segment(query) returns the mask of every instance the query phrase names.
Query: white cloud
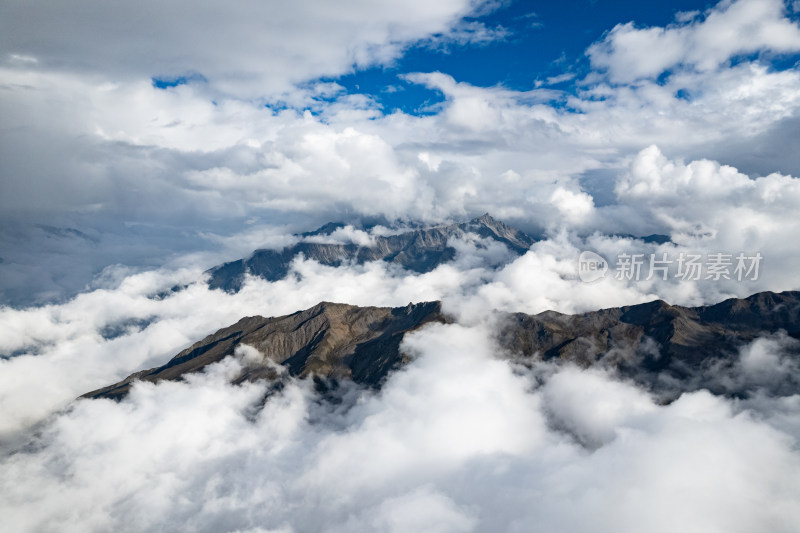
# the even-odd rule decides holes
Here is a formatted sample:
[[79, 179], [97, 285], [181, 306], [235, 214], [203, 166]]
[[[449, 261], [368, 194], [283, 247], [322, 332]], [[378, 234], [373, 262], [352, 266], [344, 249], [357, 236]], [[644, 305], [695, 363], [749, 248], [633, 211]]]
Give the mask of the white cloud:
[[214, 91], [246, 97], [262, 97], [291, 89], [294, 84], [324, 76], [336, 76], [350, 71], [354, 65], [363, 66], [392, 61], [406, 45], [435, 34], [447, 35], [458, 20], [484, 3], [461, 0], [410, 3], [391, 0], [379, 2], [354, 1], [332, 7], [328, 3], [306, 0], [290, 4], [270, 2], [254, 4], [243, 2], [220, 5], [212, 3], [174, 2], [169, 5], [154, 1], [134, 6], [111, 5], [93, 0], [83, 0], [68, 6], [48, 5], [46, 10], [36, 3], [18, 1], [6, 3], [0, 29], [0, 52], [33, 57], [41, 63], [60, 69], [103, 74], [119, 80], [148, 79], [152, 76], [172, 78], [194, 72], [203, 76]]
[[[670, 161], [654, 149], [647, 149], [622, 180], [626, 191], [635, 191], [641, 179], [648, 189], [620, 195], [623, 203], [608, 215], [605, 207], [594, 209], [597, 219], [625, 213], [639, 227], [644, 220], [655, 229], [671, 233], [676, 244], [658, 244], [594, 234], [585, 237], [564, 230], [534, 244], [529, 252], [496, 271], [493, 267], [513, 259], [502, 245], [468, 237], [450, 242], [459, 251], [455, 261], [420, 276], [381, 262], [335, 268], [297, 259], [288, 278], [272, 283], [253, 279], [236, 296], [210, 290], [198, 279], [202, 268], [135, 273], [127, 269], [110, 269], [96, 283], [96, 289], [63, 303], [25, 309], [0, 308], [0, 343], [4, 354], [23, 354], [1, 361], [0, 430], [10, 435], [35, 424], [76, 396], [119, 379], [137, 369], [158, 365], [196, 340], [247, 315], [277, 316], [308, 308], [323, 300], [365, 305], [403, 306], [410, 301], [443, 300], [445, 309], [470, 324], [483, 318], [490, 309], [536, 313], [550, 309], [569, 313], [633, 304], [660, 298], [677, 305], [704, 305], [734, 296], [743, 297], [761, 290], [788, 290], [798, 287], [797, 251], [787, 246], [796, 230], [789, 222], [796, 179], [778, 176], [753, 181], [708, 162], [684, 164]], [[759, 280], [707, 279], [688, 281], [675, 277], [675, 264], [668, 279], [647, 279], [646, 266], [638, 279], [617, 280], [614, 264], [619, 253], [668, 255], [674, 262], [680, 253], [756, 252], [763, 254]], [[594, 250], [613, 263], [606, 278], [588, 285], [578, 280], [577, 257], [586, 249]], [[369, 235], [354, 230], [341, 233], [343, 239], [368, 239]], [[154, 297], [174, 286], [189, 284], [188, 289], [163, 297]], [[720, 183], [717, 191], [707, 184]]]
[[303, 242], [333, 244], [348, 244], [352, 243], [361, 246], [372, 246], [374, 243], [374, 238], [371, 232], [357, 229], [350, 225], [336, 229], [328, 235], [314, 235], [303, 238]]
[[768, 384], [776, 381], [791, 373], [793, 366], [790, 361], [781, 357], [782, 348], [787, 345], [796, 347], [796, 340], [785, 337], [776, 339], [759, 339], [745, 349], [741, 355], [741, 366], [745, 376], [761, 384]]
[[792, 288], [797, 282], [781, 282], [796, 257], [797, 251], [786, 245], [800, 229], [795, 217], [796, 207], [800, 201], [800, 179], [777, 174], [751, 179], [732, 168], [710, 161], [695, 161], [688, 164], [667, 160], [655, 146], [642, 151], [634, 160], [630, 173], [621, 178], [616, 189], [621, 203], [629, 205], [632, 211], [648, 212], [646, 217], [661, 224], [661, 232], [670, 233], [674, 241], [687, 247], [706, 251], [751, 252], [761, 251], [764, 256], [773, 258], [764, 263], [773, 262], [769, 276], [774, 275], [775, 287]]
[[543, 395], [551, 418], [557, 426], [575, 436], [578, 442], [590, 447], [600, 447], [611, 442], [618, 437], [617, 430], [623, 425], [652, 416], [657, 409], [645, 393], [632, 386], [626, 386], [613, 382], [599, 372], [590, 370], [582, 371], [576, 368], [568, 367], [551, 378], [543, 388]]
[[676, 203], [685, 199], [688, 193], [694, 198], [698, 196], [704, 201], [717, 199], [716, 197], [729, 195], [732, 189], [750, 189], [756, 184], [746, 176], [737, 172], [734, 168], [722, 166], [712, 161], [701, 161], [693, 162], [688, 166], [668, 161], [656, 146], [650, 146], [638, 154], [632, 165], [630, 175], [622, 178], [618, 183], [616, 189], [617, 195], [627, 200]]
[[[0, 103], [5, 125], [16, 133], [0, 145], [0, 173], [11, 177], [0, 184], [0, 205], [4, 219], [2, 269], [10, 294], [25, 295], [14, 286], [41, 287], [40, 298], [53, 298], [82, 289], [98, 271], [112, 263], [151, 267], [162, 265], [169, 250], [211, 252], [207, 234], [222, 236], [232, 248], [243, 249], [261, 227], [277, 224], [302, 232], [332, 220], [352, 222], [363, 216], [432, 222], [467, 218], [487, 211], [535, 233], [562, 228], [642, 234], [665, 230], [665, 222], [631, 218], [626, 206], [613, 215], [601, 205], [615, 200], [612, 192], [616, 179], [640, 150], [653, 143], [672, 158], [716, 160], [751, 176], [798, 175], [800, 162], [791, 140], [797, 128], [800, 80], [796, 69], [773, 70], [756, 62], [745, 62], [707, 72], [696, 69], [677, 71], [663, 83], [643, 79], [631, 85], [608, 85], [601, 76], [573, 97], [549, 89], [520, 92], [500, 87], [477, 88], [442, 73], [409, 74], [407, 80], [442, 92], [445, 100], [432, 116], [384, 115], [368, 95], [344, 94], [335, 83], [308, 83], [273, 93], [273, 108], [224, 97], [197, 83], [159, 91], [145, 79], [56, 68], [48, 63], [3, 66], [4, 92]], [[76, 260], [66, 259], [68, 247], [43, 246], [41, 238], [21, 238], [10, 229], [32, 222], [76, 228], [99, 239], [101, 252], [75, 247]], [[76, 266], [63, 274], [50, 265], [76, 262]], [[587, 187], [585, 177], [603, 175]]]
[[[796, 356], [800, 345], [797, 340], [788, 336], [784, 331], [771, 335], [765, 335], [740, 348], [738, 357], [727, 364], [721, 364], [711, 369], [707, 378], [719, 390], [736, 391], [745, 388], [755, 391], [748, 404], [752, 404], [762, 415], [768, 418], [783, 410], [779, 404], [783, 401], [776, 401], [770, 397], [791, 395], [791, 391], [797, 387], [797, 376], [800, 369]], [[758, 402], [764, 402], [767, 406], [762, 406]], [[787, 427], [793, 426], [791, 421]]]
[[[594, 70], [574, 94], [471, 86], [443, 73], [408, 74], [405, 80], [441, 92], [445, 100], [424, 116], [383, 113], [371, 95], [347, 94], [339, 84], [312, 80], [395, 59], [411, 43], [481, 44], [507, 36], [504, 29], [463, 19], [499, 5], [459, 1], [272, 5], [106, 4], [85, 0], [43, 9], [35, 2], [7, 2], [0, 20], [0, 111], [7, 134], [0, 145], [3, 280], [20, 294], [34, 287], [50, 306], [0, 310], [0, 346], [12, 357], [0, 360], [0, 504], [6, 525], [20, 531], [89, 531], [165, 529], [224, 531], [529, 531], [532, 523], [553, 531], [788, 531], [800, 520], [799, 397], [757, 397], [731, 402], [701, 391], [658, 406], [646, 393], [591, 370], [536, 368], [544, 383], [496, 358], [482, 324], [488, 310], [577, 312], [662, 298], [675, 304], [700, 305], [763, 290], [797, 289], [797, 248], [800, 162], [796, 149], [800, 79], [797, 68], [773, 69], [757, 61], [727, 62], [739, 54], [792, 52], [800, 49], [800, 31], [777, 0], [723, 2], [705, 13], [683, 13], [667, 28], [619, 25], [588, 51]], [[397, 305], [440, 298], [461, 323], [428, 328], [406, 338], [415, 359], [376, 393], [344, 386], [341, 405], [318, 402], [308, 383], [292, 381], [258, 410], [266, 385], [229, 386], [225, 381], [241, 363], [234, 358], [184, 382], [137, 386], [125, 402], [72, 401], [73, 397], [164, 361], [184, 347], [245, 315], [280, 316], [328, 300], [365, 305]], [[362, 217], [438, 222], [487, 212], [545, 236], [527, 254], [494, 271], [507, 257], [504, 247], [477, 238], [454, 239], [456, 262], [418, 276], [381, 263], [332, 268], [297, 259], [289, 277], [274, 283], [251, 279], [236, 296], [208, 290], [199, 280], [203, 269], [254, 249], [295, 243], [289, 234], [332, 221], [352, 222]], [[658, 280], [578, 282], [576, 260], [584, 248], [604, 255], [760, 251], [764, 257], [762, 277], [755, 282]], [[727, 379], [772, 384], [794, 372], [793, 343], [778, 334], [744, 347]], [[602, 233], [669, 233], [675, 244], [652, 244]], [[163, 90], [152, 87], [150, 76], [194, 76], [193, 82]], [[328, 238], [366, 243], [385, 227], [368, 234], [348, 226]], [[240, 359], [261, 357], [253, 348], [241, 347]], [[58, 302], [57, 298], [86, 286], [84, 294]], [[31, 438], [34, 445], [7, 455]]]
[[461, 46], [470, 45], [484, 46], [488, 44], [508, 38], [511, 34], [507, 29], [499, 25], [494, 27], [489, 27], [484, 23], [477, 21], [469, 21], [461, 20], [450, 29], [447, 33], [435, 35], [422, 42], [432, 48], [437, 48], [446, 51], [453, 45]]
[[[549, 530], [588, 531], [649, 530], [789, 531], [800, 517], [800, 461], [793, 436], [705, 392], [685, 395], [669, 406], [657, 406], [646, 394], [597, 374], [568, 369], [555, 373], [541, 390], [531, 390], [532, 379], [491, 356], [493, 348], [481, 328], [434, 325], [408, 337], [406, 346], [417, 355], [404, 371], [394, 374], [380, 393], [346, 389], [339, 405], [316, 401], [309, 383], [291, 381], [259, 410], [264, 384], [227, 385], [224, 380], [238, 365], [233, 359], [185, 382], [136, 386], [126, 401], [80, 401], [44, 426], [34, 445], [0, 462], [3, 516], [14, 531], [79, 531], [165, 529], [205, 531], [263, 530], [272, 531], [404, 531], [410, 527], [428, 531], [525, 531], [534, 523]], [[592, 451], [573, 441], [575, 431], [594, 438]], [[786, 404], [787, 413], [798, 414], [797, 405]]]
[[764, 51], [777, 52], [797, 52], [800, 48], [800, 28], [785, 16], [785, 3], [781, 0], [738, 0], [727, 2], [721, 2], [707, 12], [702, 20], [680, 16], [676, 24], [666, 27], [636, 28], [633, 23], [619, 24], [601, 41], [591, 46], [587, 52], [595, 68], [607, 70], [610, 77], [614, 82], [626, 83], [643, 78], [652, 78], [673, 67], [694, 68], [703, 71], [714, 70], [733, 56]]
[[591, 215], [594, 209], [594, 205], [592, 197], [584, 192], [575, 192], [559, 187], [553, 193], [550, 198], [550, 202], [563, 214], [565, 220], [573, 224], [578, 223], [578, 224]]

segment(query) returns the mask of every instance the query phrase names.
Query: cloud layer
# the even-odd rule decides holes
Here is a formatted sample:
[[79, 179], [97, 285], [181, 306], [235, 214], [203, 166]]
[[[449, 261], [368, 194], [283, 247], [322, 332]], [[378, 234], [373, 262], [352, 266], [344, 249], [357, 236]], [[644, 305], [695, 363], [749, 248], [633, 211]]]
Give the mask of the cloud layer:
[[[701, 305], [756, 292], [799, 288], [800, 156], [795, 146], [800, 124], [800, 70], [784, 60], [800, 51], [800, 27], [780, 0], [726, 0], [701, 12], [682, 13], [664, 27], [621, 23], [587, 49], [588, 72], [564, 71], [570, 91], [473, 86], [442, 72], [405, 72], [392, 91], [426, 91], [435, 102], [413, 114], [383, 108], [377, 95], [348, 92], [335, 77], [369, 66], [389, 66], [410, 46], [446, 51], [515, 37], [507, 29], [478, 20], [501, 3], [467, 1], [225, 4], [174, 2], [127, 5], [82, 0], [61, 5], [7, 0], [0, 9], [0, 355], [0, 513], [14, 531], [478, 531], [791, 531], [800, 520], [800, 399], [792, 391], [798, 343], [780, 334], [755, 340], [708, 378], [721, 388], [768, 384], [785, 397], [762, 394], [736, 401], [698, 391], [661, 406], [648, 393], [597, 371], [539, 365], [524, 369], [498, 359], [484, 320], [490, 310], [578, 312], [663, 298], [673, 304]], [[164, 361], [196, 340], [247, 315], [281, 316], [326, 300], [365, 305], [398, 305], [439, 298], [458, 323], [428, 327], [405, 339], [412, 362], [376, 392], [343, 385], [337, 402], [322, 401], [308, 382], [290, 380], [275, 394], [264, 382], [232, 387], [227, 381], [240, 363], [233, 357], [182, 383], [139, 385], [125, 401], [74, 401], [74, 397]], [[379, 263], [331, 268], [297, 258], [287, 278], [273, 283], [251, 278], [236, 295], [207, 289], [202, 271], [261, 247], [280, 248], [298, 239], [291, 235], [335, 220], [349, 224], [326, 239], [367, 243], [386, 226], [364, 230], [362, 224], [458, 221], [487, 212], [540, 237], [525, 255], [501, 267], [505, 250], [471, 238], [453, 241], [457, 260], [420, 276]], [[680, 279], [673, 263], [666, 277], [616, 277], [621, 254], [648, 258], [741, 253], [763, 256], [759, 279]], [[577, 260], [586, 249], [611, 262], [609, 275], [591, 284], [579, 281]], [[661, 244], [633, 238], [656, 233], [671, 239]]]
[[24, 64], [38, 64], [63, 71], [76, 71], [93, 75], [101, 72], [125, 81], [158, 76], [168, 81], [191, 76], [205, 80], [214, 91], [224, 94], [252, 98], [287, 91], [296, 84], [324, 76], [337, 76], [353, 69], [392, 60], [409, 44], [434, 34], [448, 34], [457, 21], [484, 3], [461, 0], [413, 4], [391, 0], [377, 2], [351, 1], [333, 7], [325, 2], [306, 0], [290, 4], [237, 2], [228, 4], [176, 2], [167, 5], [157, 2], [133, 5], [111, 5], [93, 0], [82, 0], [68, 5], [43, 7], [31, 2], [9, 2], [4, 5], [0, 34], [0, 49], [9, 55], [11, 61]]
[[[800, 517], [800, 458], [795, 450], [797, 436], [757, 414], [704, 392], [685, 395], [669, 406], [657, 406], [646, 394], [597, 372], [567, 368], [551, 373], [543, 387], [532, 389], [537, 380], [492, 357], [493, 348], [482, 328], [437, 324], [408, 337], [406, 347], [415, 361], [388, 381], [380, 393], [344, 388], [338, 405], [317, 401], [307, 382], [292, 382], [260, 408], [266, 385], [228, 386], [224, 378], [236, 372], [237, 361], [230, 359], [184, 383], [137, 386], [125, 401], [80, 401], [44, 427], [33, 444], [0, 464], [4, 519], [17, 531], [129, 531], [161, 528], [198, 531], [515, 531], [543, 530], [588, 531], [650, 530], [655, 531], [749, 531], [765, 527], [773, 531], [790, 531]], [[796, 420], [800, 412], [796, 404], [787, 414]]]
[[[678, 305], [703, 305], [764, 290], [794, 290], [800, 283], [797, 271], [798, 251], [786, 246], [797, 232], [791, 216], [797, 179], [778, 175], [751, 180], [732, 169], [706, 160], [687, 164], [667, 160], [655, 147], [642, 151], [617, 183], [618, 206], [637, 227], [667, 233], [673, 241], [662, 244], [621, 236], [562, 229], [550, 237], [535, 243], [527, 253], [505, 265], [511, 256], [499, 245], [468, 238], [449, 243], [458, 251], [455, 260], [423, 275], [407, 272], [383, 262], [329, 268], [298, 257], [285, 279], [272, 283], [252, 278], [237, 295], [209, 290], [197, 265], [177, 270], [170, 268], [139, 273], [123, 268], [107, 270], [92, 289], [64, 303], [24, 309], [0, 308], [0, 353], [14, 357], [2, 360], [0, 431], [12, 436], [40, 421], [78, 395], [123, 378], [133, 370], [155, 366], [202, 337], [249, 315], [277, 316], [308, 308], [323, 300], [363, 305], [401, 306], [411, 302], [442, 300], [446, 311], [468, 324], [480, 321], [493, 309], [534, 313], [550, 310], [571, 313], [638, 303], [659, 298]], [[696, 279], [678, 275], [680, 256], [697, 255], [703, 264], [719, 252], [731, 258], [726, 274], [716, 279], [705, 266]], [[594, 250], [610, 263], [606, 277], [592, 283], [580, 282], [577, 260], [583, 250]], [[737, 280], [735, 256], [762, 254], [757, 278], [753, 272]], [[367, 243], [371, 234], [348, 225], [330, 238]], [[625, 275], [620, 266], [624, 254], [640, 257], [643, 264], [639, 275]], [[608, 222], [607, 207], [591, 207], [586, 218]], [[653, 258], [671, 260], [666, 272], [648, 272]], [[275, 247], [287, 243], [275, 238]], [[170, 293], [175, 286], [188, 288]]]

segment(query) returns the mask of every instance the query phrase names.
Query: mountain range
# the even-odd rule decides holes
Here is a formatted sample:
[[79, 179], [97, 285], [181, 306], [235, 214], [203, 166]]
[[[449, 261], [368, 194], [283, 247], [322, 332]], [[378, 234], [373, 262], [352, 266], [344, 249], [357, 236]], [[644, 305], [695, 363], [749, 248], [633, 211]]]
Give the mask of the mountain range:
[[[668, 402], [683, 392], [705, 388], [722, 395], [747, 396], [760, 390], [782, 395], [800, 393], [800, 375], [788, 371], [781, 379], [763, 383], [743, 377], [739, 351], [748, 343], [767, 334], [787, 339], [789, 363], [796, 369], [800, 354], [800, 290], [780, 293], [762, 292], [743, 299], [729, 299], [712, 306], [692, 307], [673, 306], [660, 300], [641, 304], [571, 315], [551, 311], [535, 314], [492, 312], [489, 325], [497, 345], [497, 355], [523, 365], [544, 362], [602, 368], [641, 385]], [[378, 389], [390, 372], [408, 363], [408, 354], [403, 352], [401, 342], [406, 334], [432, 323], [452, 323], [439, 302], [419, 303], [397, 308], [369, 307], [323, 302], [311, 308], [281, 317], [246, 317], [187, 348], [162, 366], [134, 373], [123, 381], [83, 395], [88, 398], [124, 398], [134, 381], [182, 380], [189, 373], [200, 372], [208, 365], [232, 356], [242, 358], [243, 370], [232, 382], [262, 379], [278, 380], [281, 376], [313, 377], [321, 386], [347, 379]]]
[[529, 235], [494, 218], [487, 213], [468, 222], [415, 229], [391, 235], [373, 235], [368, 245], [351, 242], [325, 242], [334, 232], [346, 226], [339, 223], [329, 223], [314, 231], [296, 235], [300, 242], [279, 250], [265, 249], [256, 250], [249, 258], [240, 259], [217, 266], [208, 271], [210, 288], [235, 292], [240, 289], [247, 274], [271, 281], [281, 279], [287, 275], [293, 259], [299, 255], [327, 266], [338, 266], [348, 263], [361, 264], [372, 261], [385, 261], [419, 273], [428, 272], [456, 257], [456, 250], [452, 245], [451, 238], [461, 238], [470, 234], [504, 244], [515, 257], [524, 254], [535, 241]]

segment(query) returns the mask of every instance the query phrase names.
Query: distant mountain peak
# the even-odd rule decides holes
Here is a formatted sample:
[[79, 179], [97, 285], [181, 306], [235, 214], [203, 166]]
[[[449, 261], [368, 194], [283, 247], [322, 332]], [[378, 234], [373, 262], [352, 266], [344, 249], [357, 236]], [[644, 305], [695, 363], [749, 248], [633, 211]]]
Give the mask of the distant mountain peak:
[[494, 225], [497, 221], [487, 212], [482, 215], [471, 220], [471, 222], [482, 223], [488, 225]]
[[[307, 259], [329, 266], [337, 266], [353, 262], [359, 264], [372, 261], [383, 261], [398, 265], [408, 270], [421, 273], [428, 272], [456, 257], [456, 250], [448, 243], [450, 239], [472, 234], [504, 244], [514, 256], [523, 255], [535, 241], [522, 231], [507, 225], [487, 213], [468, 222], [414, 229], [392, 235], [374, 235], [371, 239], [372, 245], [354, 243], [320, 242], [316, 240], [305, 240], [281, 250], [256, 250], [248, 259], [241, 259], [220, 265], [209, 270], [209, 284], [211, 288], [220, 288], [230, 292], [239, 291], [247, 274], [273, 281], [286, 277], [292, 261], [300, 252]], [[346, 226], [341, 223], [328, 223], [313, 231], [300, 234], [301, 239], [329, 235]]]
[[330, 222], [320, 227], [315, 230], [307, 232], [301, 233], [299, 236], [303, 238], [317, 236], [329, 235], [333, 233], [337, 230], [345, 227], [347, 225], [341, 222]]

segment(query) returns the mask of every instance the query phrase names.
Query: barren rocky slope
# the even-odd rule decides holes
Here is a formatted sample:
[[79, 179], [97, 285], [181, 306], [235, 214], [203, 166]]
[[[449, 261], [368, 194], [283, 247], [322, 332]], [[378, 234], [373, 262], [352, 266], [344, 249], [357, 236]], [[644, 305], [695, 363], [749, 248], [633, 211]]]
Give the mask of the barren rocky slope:
[[[800, 291], [777, 293], [763, 292], [744, 299], [732, 299], [710, 306], [691, 308], [670, 305], [659, 301], [568, 316], [550, 311], [535, 315], [495, 313], [494, 322], [499, 355], [524, 363], [536, 361], [568, 362], [584, 366], [601, 366], [668, 398], [682, 392], [705, 387], [722, 394], [747, 395], [759, 384], [735, 379], [741, 346], [761, 336], [784, 332], [789, 338], [800, 339]], [[388, 373], [405, 361], [399, 345], [405, 334], [432, 322], [449, 322], [437, 301], [396, 308], [364, 307], [323, 302], [309, 309], [282, 317], [249, 317], [206, 338], [183, 351], [161, 367], [135, 373], [119, 383], [88, 393], [87, 397], [123, 398], [133, 381], [174, 380], [234, 354], [238, 345], [249, 345], [261, 355], [254, 361], [251, 357], [238, 381], [276, 377], [275, 364], [284, 366], [290, 375], [305, 377], [311, 375], [332, 380], [349, 379], [370, 386], [379, 386]], [[770, 384], [771, 392], [782, 394], [800, 393], [800, 375], [789, 371], [780, 379]], [[788, 355], [797, 368], [799, 342], [790, 343]]]
[[209, 284], [211, 288], [219, 288], [233, 292], [240, 290], [246, 273], [273, 281], [285, 277], [289, 270], [291, 261], [300, 254], [324, 265], [337, 266], [347, 262], [363, 263], [371, 261], [382, 260], [416, 272], [427, 272], [455, 258], [456, 250], [448, 243], [449, 239], [470, 233], [502, 243], [515, 255], [523, 255], [535, 241], [530, 236], [486, 214], [464, 223], [433, 227], [405, 232], [397, 235], [377, 236], [369, 247], [351, 243], [347, 244], [316, 242], [312, 239], [331, 235], [341, 224], [328, 224], [315, 231], [298, 236], [305, 240], [281, 250], [257, 250], [248, 259], [241, 259], [220, 265], [209, 270], [210, 277]]
[[205, 366], [233, 355], [238, 345], [253, 346], [261, 355], [261, 360], [249, 358], [247, 368], [237, 381], [275, 377], [274, 364], [284, 365], [292, 375], [303, 376], [314, 374], [331, 378], [351, 378], [357, 382], [377, 386], [391, 369], [401, 363], [399, 345], [404, 334], [430, 322], [444, 320], [438, 302], [423, 303], [400, 308], [368, 307], [323, 302], [307, 310], [280, 317], [245, 317], [235, 324], [220, 330], [179, 353], [163, 366], [138, 372], [118, 383], [90, 393], [85, 396], [118, 398], [126, 395], [133, 380], [154, 381], [179, 379], [185, 374], [202, 370]]

